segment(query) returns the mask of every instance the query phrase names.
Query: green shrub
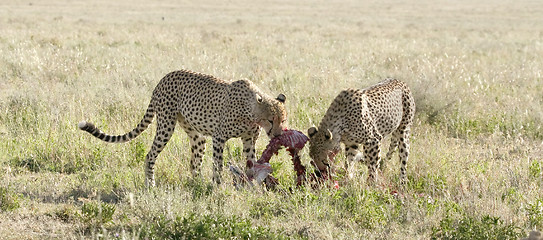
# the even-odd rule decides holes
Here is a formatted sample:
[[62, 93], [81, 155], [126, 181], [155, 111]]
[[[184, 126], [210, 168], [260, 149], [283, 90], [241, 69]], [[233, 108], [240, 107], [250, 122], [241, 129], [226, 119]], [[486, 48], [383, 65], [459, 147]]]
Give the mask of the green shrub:
[[192, 179], [188, 179], [184, 186], [187, 190], [191, 192], [192, 197], [193, 201], [205, 197], [209, 196], [213, 191], [213, 184], [210, 182], [206, 182], [202, 179], [198, 178]]
[[261, 197], [250, 201], [248, 205], [251, 206], [249, 210], [249, 215], [255, 219], [264, 218], [269, 218], [286, 215], [290, 211], [288, 203], [283, 203], [283, 202], [266, 199], [265, 197]]
[[178, 216], [174, 219], [167, 219], [163, 216], [159, 216], [150, 223], [145, 224], [140, 231], [140, 238], [143, 239], [286, 239], [287, 237], [279, 233], [275, 233], [267, 228], [259, 226], [253, 226], [250, 221], [236, 216], [210, 215], [199, 216], [193, 213], [185, 217]]
[[61, 207], [54, 210], [55, 211], [51, 214], [50, 215], [55, 217], [65, 222], [70, 222], [77, 218], [78, 215], [77, 208], [76, 208], [72, 205], [65, 205]]
[[0, 187], [0, 211], [4, 212], [5, 211], [11, 211], [16, 209], [20, 207], [20, 202], [19, 202], [21, 198], [20, 194], [15, 193], [11, 192], [8, 188], [4, 187]]
[[417, 205], [420, 209], [425, 211], [427, 216], [433, 215], [438, 208], [442, 205], [442, 202], [438, 200], [440, 198], [432, 198], [432, 197], [428, 195], [421, 194], [419, 195], [415, 195], [415, 197]]
[[129, 163], [129, 166], [133, 167], [142, 165], [145, 159], [148, 150], [143, 140], [138, 139], [130, 142], [130, 151], [132, 155], [130, 159], [128, 159]]
[[506, 202], [510, 204], [513, 203], [517, 203], [522, 197], [521, 193], [519, 193], [518, 188], [514, 187], [510, 187], [512, 188], [507, 188], [504, 193], [503, 192], [501, 197], [502, 201]]
[[339, 190], [334, 194], [332, 196], [332, 204], [336, 211], [344, 216], [341, 218], [351, 219], [362, 228], [367, 229], [373, 229], [378, 226], [383, 225], [390, 221], [390, 220], [398, 218], [402, 206], [401, 202], [388, 192], [375, 191], [371, 190], [355, 191], [346, 190]]
[[442, 175], [432, 174], [430, 173], [424, 176], [416, 177], [408, 175], [408, 180], [407, 185], [409, 189], [412, 189], [419, 193], [429, 193], [433, 194], [437, 192], [442, 192], [448, 189], [448, 185], [446, 177]]
[[114, 205], [92, 201], [86, 203], [81, 207], [81, 211], [78, 215], [79, 220], [89, 228], [97, 228], [102, 226], [113, 221], [113, 216], [116, 209]]
[[541, 179], [542, 177], [542, 167], [540, 162], [536, 160], [535, 160], [531, 162], [529, 168], [529, 176], [535, 179]]
[[464, 214], [461, 219], [457, 220], [453, 219], [450, 214], [448, 215], [440, 221], [439, 226], [432, 228], [432, 239], [471, 240], [475, 240], [479, 239], [484, 240], [497, 239], [495, 240], [518, 239], [521, 237], [521, 233], [520, 228], [511, 224], [506, 224], [498, 217], [494, 217], [486, 215], [480, 218], [471, 217]]
[[528, 217], [528, 222], [531, 228], [543, 229], [543, 199], [538, 199], [532, 203], [527, 204], [526, 208], [525, 209], [527, 213]]
[[19, 167], [28, 169], [29, 171], [37, 173], [38, 172], [43, 168], [43, 164], [39, 161], [38, 161], [33, 157], [29, 157], [22, 159], [18, 157], [16, 157], [11, 159], [10, 164], [11, 166], [15, 167]]

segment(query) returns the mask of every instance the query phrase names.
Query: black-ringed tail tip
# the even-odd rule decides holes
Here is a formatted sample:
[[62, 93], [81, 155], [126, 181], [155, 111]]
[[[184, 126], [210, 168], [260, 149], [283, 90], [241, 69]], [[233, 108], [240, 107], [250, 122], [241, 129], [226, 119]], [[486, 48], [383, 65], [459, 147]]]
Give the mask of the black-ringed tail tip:
[[87, 131], [94, 129], [96, 127], [93, 124], [85, 121], [82, 121], [78, 123], [78, 128], [82, 130]]
[[[92, 123], [84, 121], [82, 121], [78, 123], [78, 128], [81, 130], [85, 131], [98, 138], [107, 142], [110, 142], [111, 138], [111, 137], [107, 135], [95, 127]], [[106, 138], [107, 136], [107, 140]]]

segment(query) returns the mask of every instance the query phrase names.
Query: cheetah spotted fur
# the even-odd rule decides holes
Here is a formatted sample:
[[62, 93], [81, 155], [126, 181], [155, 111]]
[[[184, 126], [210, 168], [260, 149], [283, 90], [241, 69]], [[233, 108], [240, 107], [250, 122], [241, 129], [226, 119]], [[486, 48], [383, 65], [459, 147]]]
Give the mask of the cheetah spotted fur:
[[312, 127], [308, 129], [310, 148], [310, 155], [314, 166], [324, 173], [328, 172], [330, 167], [329, 162], [340, 151], [340, 143], [344, 144], [347, 164], [353, 161], [355, 157], [359, 152], [359, 145], [363, 146], [365, 162], [368, 166], [369, 171], [368, 182], [374, 182], [377, 177], [377, 169], [380, 165], [380, 142], [386, 135], [391, 135], [391, 141], [385, 162], [390, 160], [394, 151], [399, 147], [399, 156], [401, 165], [400, 172], [400, 181], [403, 185], [406, 181], [406, 170], [409, 153], [409, 135], [415, 112], [415, 103], [410, 90], [404, 82], [394, 79], [387, 79], [382, 82], [365, 89], [347, 89], [340, 92], [338, 96], [334, 99], [322, 120], [318, 128]]
[[112, 136], [104, 133], [91, 123], [83, 121], [78, 124], [79, 128], [106, 142], [115, 143], [127, 142], [135, 138], [145, 130], [156, 115], [157, 121], [157, 130], [152, 146], [145, 159], [146, 186], [155, 186], [154, 167], [157, 156], [164, 148], [171, 137], [177, 124], [187, 133], [190, 139], [191, 151], [191, 171], [193, 176], [199, 175], [200, 169], [205, 148], [206, 136], [212, 136], [213, 154], [213, 179], [216, 183], [220, 183], [220, 176], [223, 166], [223, 151], [226, 140], [233, 138], [241, 138], [243, 145], [243, 155], [249, 161], [256, 162], [255, 153], [255, 143], [262, 127], [270, 138], [281, 135], [282, 131], [285, 127], [287, 114], [284, 107], [285, 97], [282, 93], [276, 98], [271, 98], [264, 94], [250, 80], [240, 80], [231, 82], [219, 79], [209, 75], [183, 70], [172, 72], [163, 77], [154, 90], [148, 107], [143, 118], [134, 129], [123, 135]]

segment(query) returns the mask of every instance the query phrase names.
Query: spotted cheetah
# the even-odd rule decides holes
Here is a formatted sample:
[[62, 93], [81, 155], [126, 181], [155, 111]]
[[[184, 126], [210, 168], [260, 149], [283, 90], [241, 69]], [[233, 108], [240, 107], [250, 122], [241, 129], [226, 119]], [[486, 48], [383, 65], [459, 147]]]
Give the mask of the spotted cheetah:
[[386, 161], [390, 160], [393, 153], [399, 145], [399, 156], [401, 164], [400, 181], [403, 185], [406, 181], [406, 168], [409, 152], [409, 134], [415, 111], [415, 103], [410, 90], [404, 82], [394, 79], [387, 79], [382, 82], [365, 89], [345, 89], [334, 99], [322, 120], [318, 128], [312, 127], [308, 129], [310, 156], [313, 160], [312, 164], [322, 173], [326, 174], [330, 168], [329, 162], [340, 151], [340, 142], [345, 145], [347, 163], [351, 162], [359, 152], [359, 145], [363, 144], [365, 161], [368, 166], [369, 172], [368, 180], [373, 183], [377, 177], [377, 169], [380, 164], [380, 143], [383, 138], [391, 133], [391, 141], [389, 151], [386, 156]]
[[146, 186], [155, 186], [154, 167], [157, 156], [162, 151], [173, 134], [177, 122], [189, 136], [192, 154], [190, 162], [192, 175], [195, 176], [199, 174], [206, 143], [206, 136], [212, 136], [213, 154], [213, 180], [219, 185], [223, 164], [223, 149], [227, 139], [240, 137], [243, 143], [243, 154], [248, 161], [255, 162], [255, 143], [260, 133], [260, 128], [264, 129], [267, 135], [271, 138], [281, 135], [286, 123], [287, 114], [284, 107], [285, 97], [282, 93], [275, 99], [268, 96], [262, 92], [249, 80], [241, 80], [230, 82], [208, 75], [184, 70], [172, 72], [163, 77], [154, 90], [148, 107], [142, 120], [133, 130], [123, 135], [113, 136], [104, 133], [91, 123], [83, 121], [78, 124], [79, 128], [106, 142], [119, 143], [130, 141], [142, 133], [149, 125], [155, 116], [157, 117], [157, 130], [152, 146], [145, 159]]

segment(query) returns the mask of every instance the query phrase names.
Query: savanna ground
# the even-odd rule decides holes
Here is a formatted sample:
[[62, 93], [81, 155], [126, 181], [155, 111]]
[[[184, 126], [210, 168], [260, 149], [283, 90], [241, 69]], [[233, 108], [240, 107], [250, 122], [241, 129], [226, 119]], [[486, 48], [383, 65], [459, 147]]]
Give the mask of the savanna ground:
[[[543, 119], [543, 3], [536, 1], [305, 1], [159, 1], [4, 1], [0, 5], [0, 239], [142, 238], [147, 239], [181, 238], [404, 239], [515, 239], [526, 236], [529, 231], [543, 229], [543, 131], [541, 127]], [[295, 188], [294, 174], [288, 153], [282, 152], [271, 161], [280, 185], [277, 191], [238, 191], [230, 184], [231, 174], [223, 171], [224, 184], [217, 186], [211, 183], [211, 146], [207, 150], [201, 179], [192, 179], [188, 167], [189, 149], [187, 136], [179, 129], [159, 157], [156, 168], [157, 188], [147, 189], [144, 185], [143, 161], [154, 134], [154, 125], [131, 143], [117, 145], [104, 143], [77, 129], [78, 121], [89, 119], [108, 133], [121, 134], [133, 128], [143, 115], [154, 87], [165, 74], [179, 68], [211, 74], [224, 79], [250, 79], [271, 96], [283, 92], [287, 97], [290, 127], [304, 131], [318, 122], [338, 92], [347, 87], [364, 88], [388, 76], [406, 81], [412, 87], [417, 106], [408, 171], [409, 183], [403, 188], [398, 185], [399, 166], [396, 155], [381, 174], [381, 182], [373, 187], [366, 184], [367, 168], [362, 164], [357, 165], [353, 178], [340, 178], [340, 188]], [[240, 140], [230, 140], [224, 156], [232, 162], [242, 162]], [[262, 136], [257, 145], [258, 151], [262, 151], [268, 140]], [[303, 150], [303, 164], [310, 165], [307, 150]], [[338, 166], [345, 155], [338, 155]]]

